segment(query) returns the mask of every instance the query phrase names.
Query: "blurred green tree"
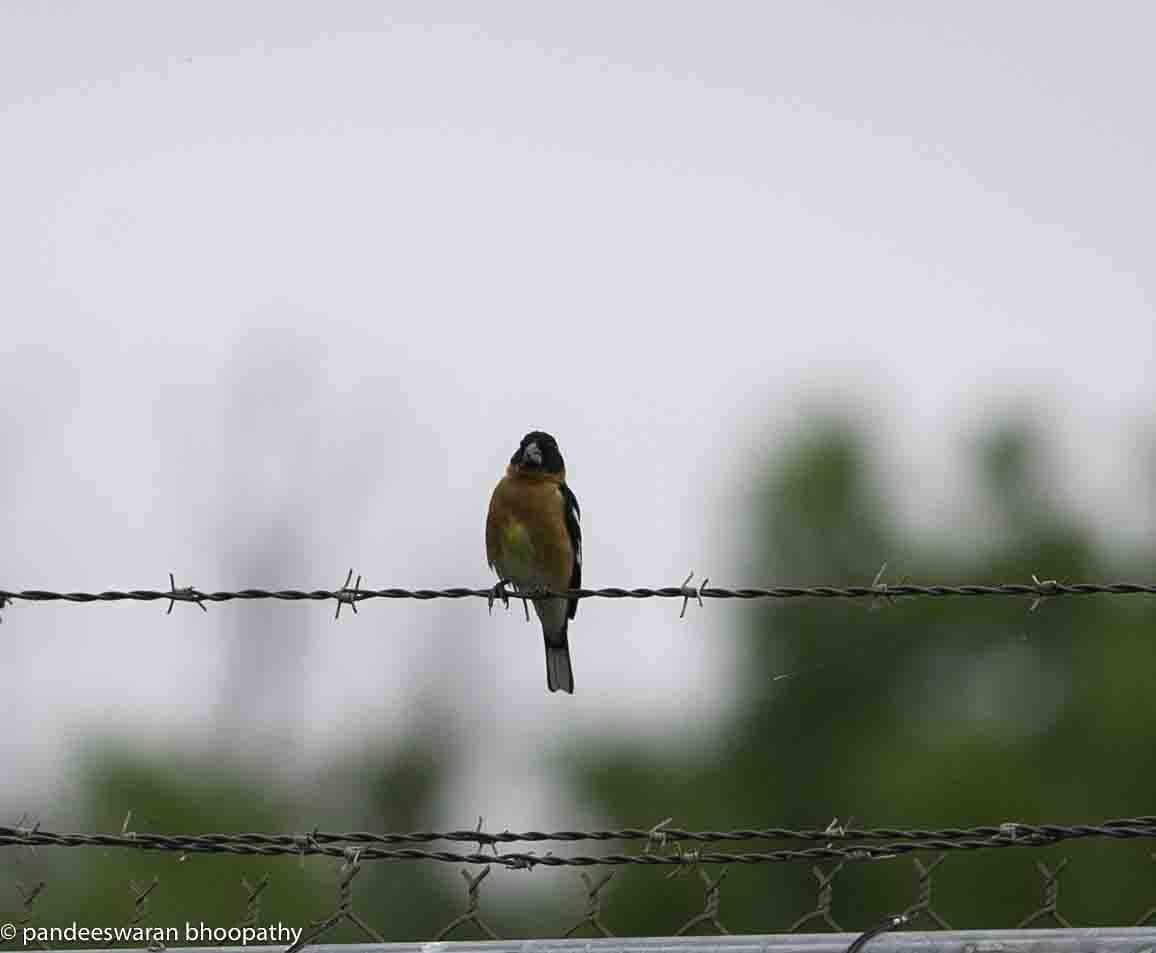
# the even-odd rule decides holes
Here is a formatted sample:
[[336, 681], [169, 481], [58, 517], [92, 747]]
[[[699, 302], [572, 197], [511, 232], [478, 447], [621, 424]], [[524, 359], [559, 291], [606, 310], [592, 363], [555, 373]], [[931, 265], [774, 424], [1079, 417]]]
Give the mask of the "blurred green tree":
[[[1080, 597], [1038, 606], [1013, 598], [906, 599], [886, 602], [794, 601], [770, 603], [750, 615], [740, 714], [720, 731], [711, 757], [660, 755], [635, 744], [609, 740], [569, 760], [580, 797], [617, 822], [645, 826], [671, 814], [679, 826], [715, 829], [755, 826], [825, 827], [833, 819], [868, 826], [961, 826], [1009, 820], [1063, 822], [1151, 813], [1156, 776], [1156, 708], [1152, 689], [1156, 660], [1156, 602], [1142, 598]], [[884, 558], [918, 572], [920, 581], [1021, 581], [1034, 571], [1058, 579], [1151, 578], [1151, 558], [1112, 559], [1050, 489], [1047, 447], [1027, 423], [1005, 423], [982, 441], [977, 455], [981, 496], [995, 531], [981, 545], [961, 544], [949, 529], [905, 530], [883, 488], [890, 482], [872, 457], [866, 435], [842, 421], [812, 425], [807, 441], [780, 454], [752, 527], [761, 556], [750, 578], [788, 584], [869, 580]], [[1041, 894], [1034, 858], [1071, 856], [1064, 907], [1074, 922], [1128, 924], [1150, 905], [1156, 889], [1156, 870], [1143, 843], [1075, 843], [1031, 854], [1012, 851], [950, 856], [936, 873], [937, 909], [955, 927], [1015, 926]], [[817, 881], [808, 866], [795, 864], [734, 869], [722, 890], [723, 922], [734, 932], [779, 932], [815, 906]], [[910, 859], [845, 865], [834, 881], [834, 915], [845, 929], [862, 929], [915, 901], [916, 874]], [[697, 876], [667, 887], [653, 869], [622, 873], [608, 899], [610, 927], [625, 934], [667, 934], [675, 924], [671, 909], [696, 913], [703, 889]]]

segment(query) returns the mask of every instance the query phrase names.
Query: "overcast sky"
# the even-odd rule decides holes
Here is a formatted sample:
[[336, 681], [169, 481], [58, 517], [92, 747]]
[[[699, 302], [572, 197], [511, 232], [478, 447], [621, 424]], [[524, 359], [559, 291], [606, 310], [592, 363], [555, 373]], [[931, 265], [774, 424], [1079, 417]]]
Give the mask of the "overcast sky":
[[[1037, 405], [1063, 446], [1057, 476], [1116, 529], [1137, 521], [1112, 504], [1139, 489], [1136, 451], [1152, 423], [1156, 222], [1153, 9], [1149, 4], [279, 3], [0, 3], [0, 412], [6, 464], [0, 478], [0, 577], [5, 588], [164, 588], [169, 570], [200, 589], [339, 585], [351, 565], [373, 586], [489, 585], [482, 534], [487, 497], [523, 432], [540, 427], [558, 436], [583, 511], [588, 585], [677, 585], [692, 567], [719, 584], [765, 584], [743, 565], [742, 511], [778, 448], [808, 422], [807, 407], [854, 399], [904, 473], [903, 495], [927, 520], [955, 505], [954, 453], [995, 412]], [[457, 823], [547, 827], [574, 821], [566, 805], [531, 797], [532, 815], [510, 816], [509, 789], [546, 792], [537, 754], [558, 732], [662, 733], [723, 711], [738, 669], [733, 643], [742, 608], [716, 602], [678, 622], [676, 603], [585, 602], [572, 629], [576, 696], [546, 694], [540, 636], [514, 612], [487, 617], [483, 603], [372, 603], [334, 625], [329, 606], [185, 606], [15, 606], [4, 611], [0, 757], [30, 793], [60, 781], [80, 739], [102, 729], [198, 743], [228, 724], [240, 747], [272, 770], [279, 751], [301, 751], [303, 764], [372, 730], [399, 737], [435, 701], [479, 725], [478, 763], [463, 769]]]

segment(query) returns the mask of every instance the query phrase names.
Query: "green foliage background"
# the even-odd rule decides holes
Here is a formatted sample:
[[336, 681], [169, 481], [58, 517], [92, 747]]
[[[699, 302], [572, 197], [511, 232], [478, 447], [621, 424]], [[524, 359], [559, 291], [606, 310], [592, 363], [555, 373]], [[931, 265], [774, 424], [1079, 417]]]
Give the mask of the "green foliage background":
[[[1156, 714], [1156, 601], [1141, 597], [1083, 597], [1045, 604], [1032, 613], [1017, 599], [901, 600], [877, 607], [836, 601], [767, 603], [744, 613], [745, 683], [737, 687], [738, 710], [709, 747], [665, 745], [660, 752], [614, 736], [557, 752], [554, 763], [588, 813], [620, 826], [647, 826], [668, 813], [683, 827], [822, 826], [834, 818], [863, 825], [962, 826], [1007, 820], [1067, 822], [1154, 813]], [[1095, 538], [1079, 516], [1048, 492], [1048, 449], [1030, 426], [1012, 423], [993, 430], [976, 454], [975, 470], [992, 530], [978, 544], [954, 538], [950, 529], [910, 530], [893, 512], [888, 464], [875, 461], [866, 434], [841, 421], [816, 421], [806, 441], [779, 454], [743, 545], [758, 555], [745, 579], [780, 583], [861, 582], [884, 554], [896, 568], [918, 567], [919, 581], [1017, 582], [1033, 570], [1059, 580], [1153, 579], [1153, 551], [1133, 552]], [[126, 805], [145, 805], [130, 824], [152, 831], [283, 831], [322, 826], [404, 830], [431, 827], [432, 805], [446, 786], [458, 756], [451, 725], [431, 721], [396, 751], [377, 746], [317, 772], [325, 786], [291, 792], [205, 755], [140, 756], [124, 745], [96, 746], [83, 773], [75, 823], [83, 830], [120, 830]], [[329, 915], [336, 901], [336, 864], [327, 860], [208, 858], [62, 850], [2, 854], [0, 911], [19, 917], [15, 883], [50, 882], [36, 906], [38, 924], [127, 922], [133, 911], [127, 884], [160, 878], [147, 923], [235, 925], [245, 913], [240, 880], [271, 876], [261, 921], [299, 923]], [[1070, 857], [1062, 908], [1078, 924], [1130, 924], [1154, 902], [1156, 870], [1144, 843], [1097, 842], [1049, 849], [950, 856], [936, 876], [936, 907], [956, 928], [1013, 926], [1029, 912], [1041, 886], [1034, 860]], [[427, 939], [464, 907], [465, 889], [455, 872], [424, 865], [367, 864], [356, 884], [357, 910], [389, 939]], [[583, 892], [574, 872], [535, 871], [535, 893], [522, 894], [528, 874], [495, 870], [488, 881], [482, 912], [506, 936], [557, 935], [579, 919]], [[802, 864], [734, 869], [723, 888], [722, 918], [733, 933], [780, 932], [815, 905], [815, 879]], [[604, 919], [617, 934], [666, 935], [702, 907], [702, 885], [695, 876], [666, 881], [657, 869], [619, 870], [607, 894]], [[846, 929], [862, 929], [915, 899], [915, 876], [908, 858], [847, 867], [837, 877], [833, 913]], [[327, 941], [355, 940], [357, 932], [343, 925]]]

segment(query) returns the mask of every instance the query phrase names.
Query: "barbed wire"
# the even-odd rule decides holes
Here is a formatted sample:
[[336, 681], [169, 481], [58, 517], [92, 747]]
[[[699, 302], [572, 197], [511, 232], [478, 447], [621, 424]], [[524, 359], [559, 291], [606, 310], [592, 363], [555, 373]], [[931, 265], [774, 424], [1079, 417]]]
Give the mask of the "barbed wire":
[[[1156, 838], [1156, 817], [1146, 816], [1079, 825], [1030, 825], [1011, 822], [994, 827], [950, 828], [935, 830], [884, 828], [857, 830], [833, 826], [822, 831], [773, 828], [732, 831], [687, 831], [656, 826], [648, 830], [488, 833], [481, 830], [374, 834], [369, 832], [270, 834], [259, 833], [157, 834], [136, 832], [108, 833], [55, 833], [34, 827], [0, 826], [0, 846], [110, 847], [191, 854], [220, 854], [277, 856], [327, 856], [347, 859], [349, 850], [356, 850], [359, 860], [427, 860], [470, 865], [496, 864], [514, 869], [635, 865], [684, 867], [708, 864], [730, 865], [832, 860], [840, 861], [877, 860], [920, 851], [948, 851], [1047, 846], [1069, 840], [1094, 838], [1125, 839]], [[533, 852], [496, 853], [496, 845], [510, 842], [638, 840], [646, 838], [647, 850], [639, 854], [614, 853], [598, 856], [540, 854]], [[826, 840], [823, 846], [739, 852], [682, 849], [678, 841]], [[431, 842], [437, 840], [477, 842], [479, 849], [468, 853], [393, 845]], [[652, 845], [664, 846], [669, 842], [677, 846], [673, 853], [649, 850]], [[843, 839], [854, 843], [837, 845]]]
[[484, 588], [455, 587], [438, 589], [361, 588], [361, 575], [351, 588], [352, 568], [343, 586], [333, 589], [275, 589], [249, 588], [237, 590], [203, 591], [191, 586], [177, 587], [171, 573], [169, 590], [138, 589], [91, 592], [36, 589], [0, 590], [0, 605], [16, 602], [65, 602], [86, 604], [100, 602], [168, 602], [168, 613], [178, 601], [192, 603], [205, 611], [206, 603], [261, 600], [337, 602], [338, 614], [343, 603], [355, 608], [358, 603], [376, 599], [392, 600], [485, 599], [492, 604], [495, 598], [531, 599], [553, 597], [571, 599], [684, 599], [683, 611], [690, 600], [719, 599], [753, 600], [826, 599], [850, 600], [863, 599], [888, 600], [918, 597], [1030, 597], [1033, 610], [1042, 600], [1063, 596], [1108, 595], [1156, 595], [1156, 584], [1129, 582], [1089, 583], [1065, 583], [1054, 580], [1041, 580], [1034, 575], [1030, 583], [969, 584], [951, 585], [883, 582], [879, 573], [871, 584], [846, 586], [830, 585], [727, 588], [707, 585], [691, 586], [692, 573], [679, 586], [625, 588], [617, 587], [562, 589], [538, 589], [507, 593], [498, 587]]

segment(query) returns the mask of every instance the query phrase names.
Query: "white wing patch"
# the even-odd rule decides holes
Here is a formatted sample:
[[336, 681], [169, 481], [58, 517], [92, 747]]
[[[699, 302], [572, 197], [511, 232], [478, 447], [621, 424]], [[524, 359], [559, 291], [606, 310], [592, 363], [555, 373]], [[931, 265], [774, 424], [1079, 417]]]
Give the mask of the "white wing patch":
[[580, 509], [577, 499], [569, 488], [560, 489], [563, 500], [567, 526], [572, 538], [576, 563], [581, 567], [582, 561], [582, 545], [580, 527]]
[[[582, 564], [582, 548], [581, 537], [579, 536], [575, 542], [575, 561], [580, 567]], [[575, 507], [572, 510], [575, 523], [580, 523], [580, 513]]]

